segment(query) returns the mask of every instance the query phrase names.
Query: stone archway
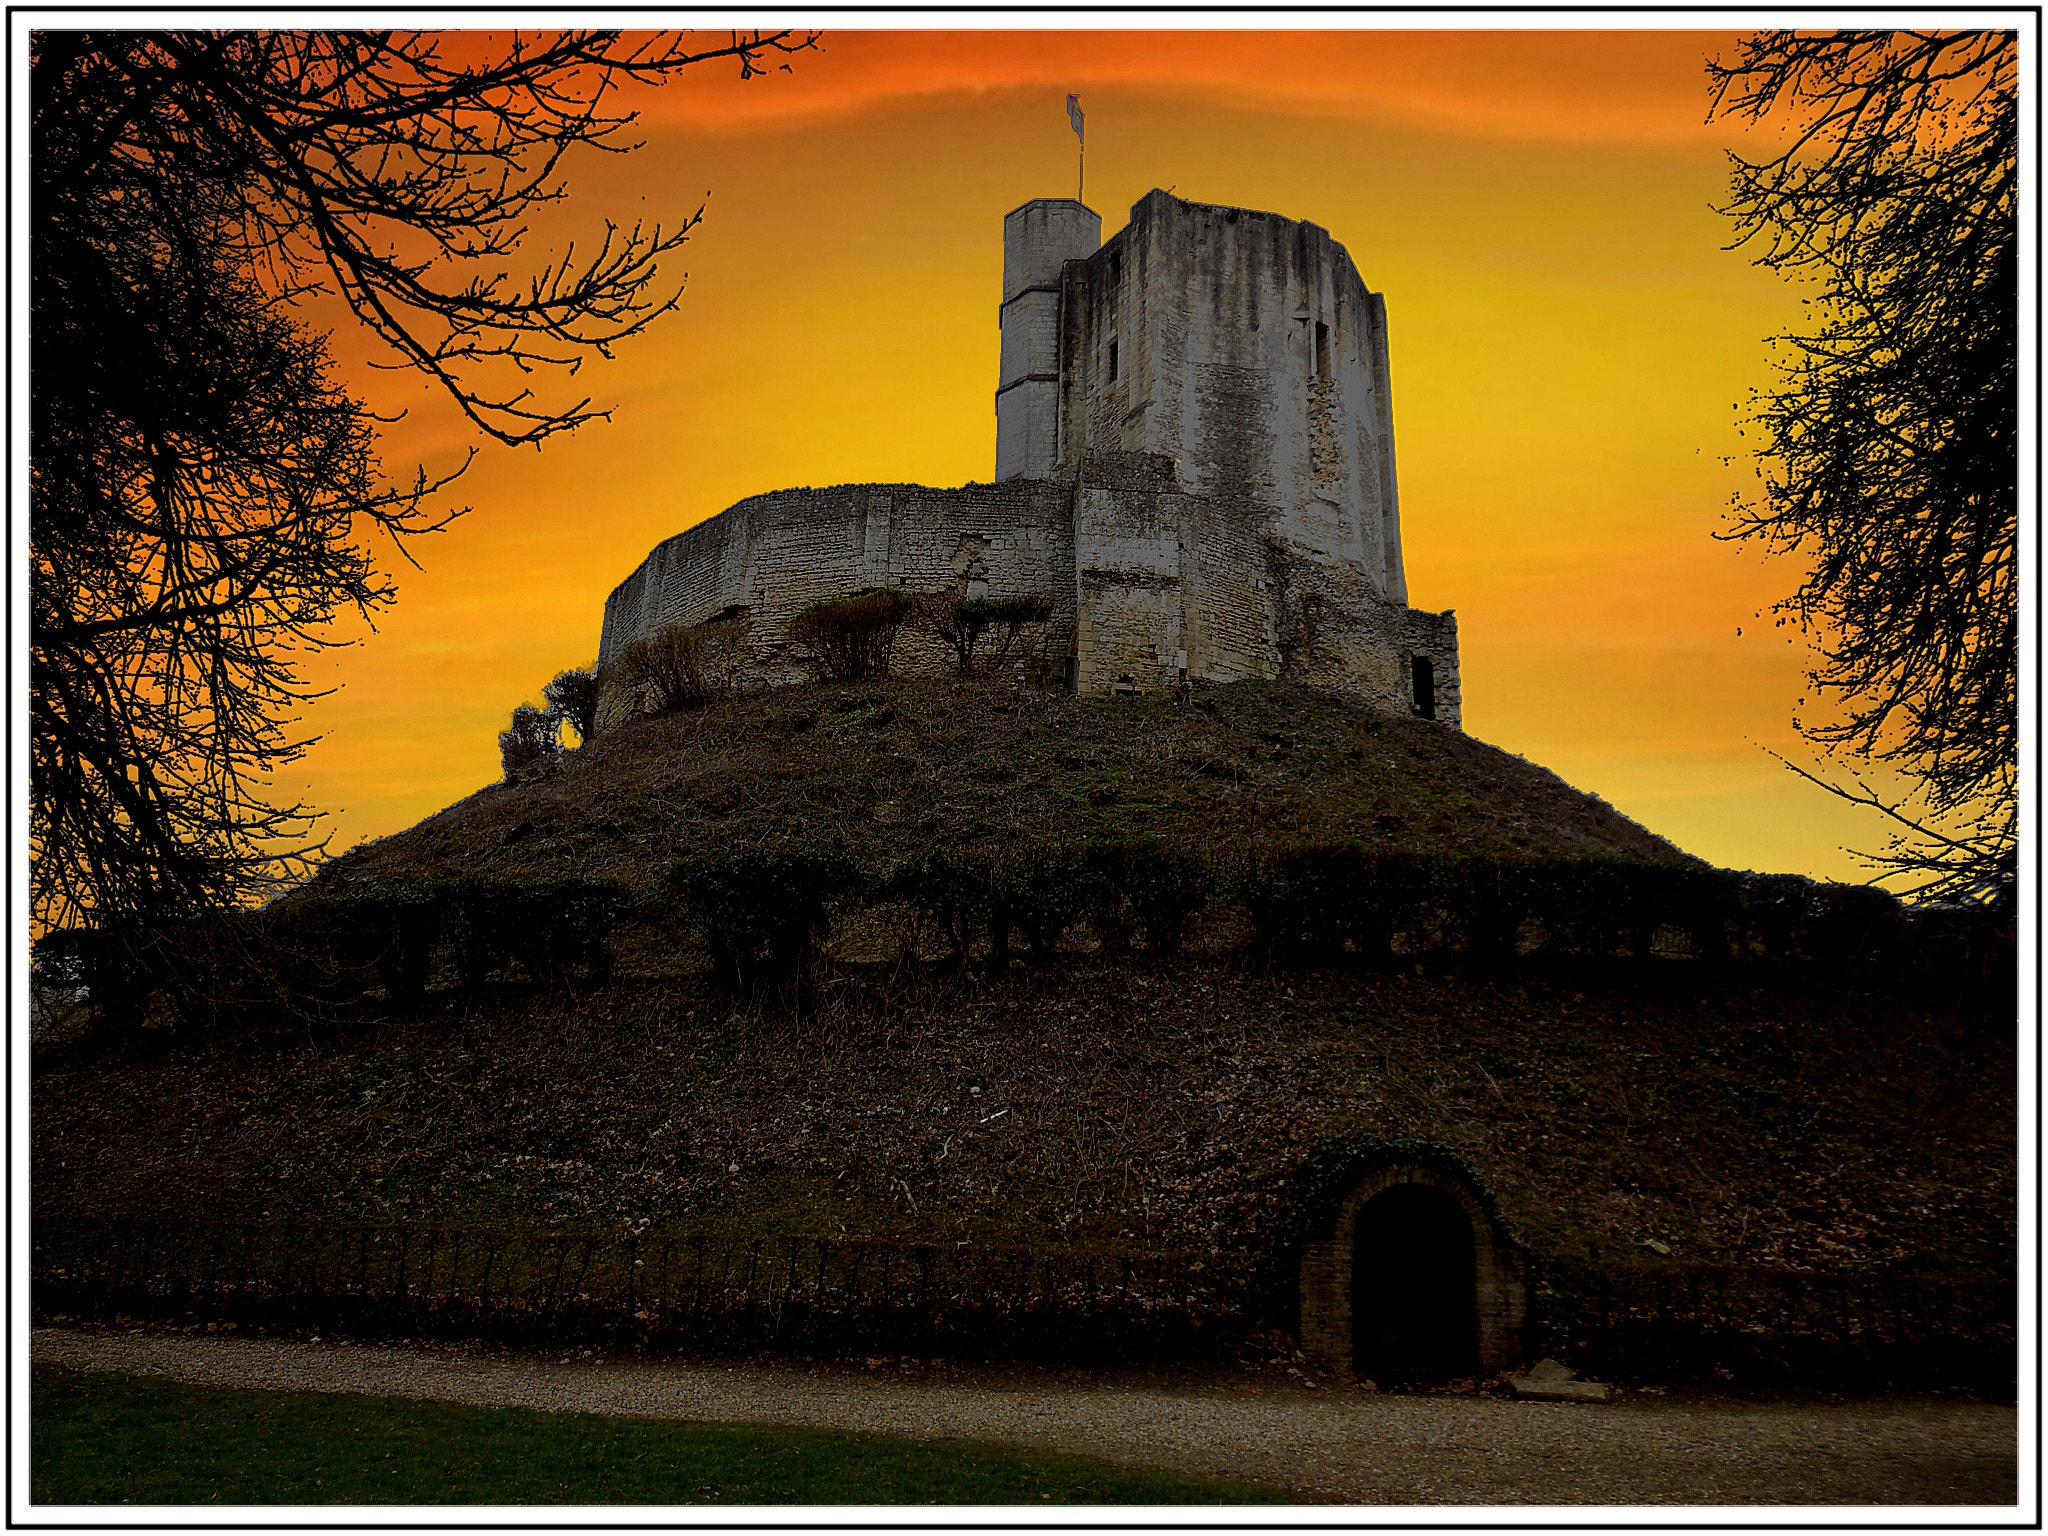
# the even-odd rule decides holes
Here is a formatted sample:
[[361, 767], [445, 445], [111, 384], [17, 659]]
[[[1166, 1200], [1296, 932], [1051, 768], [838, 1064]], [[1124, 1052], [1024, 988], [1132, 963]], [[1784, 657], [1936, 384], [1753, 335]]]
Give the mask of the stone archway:
[[1381, 1368], [1400, 1374], [1447, 1376], [1508, 1369], [1519, 1362], [1527, 1296], [1514, 1248], [1467, 1179], [1419, 1164], [1399, 1162], [1368, 1172], [1340, 1203], [1329, 1238], [1304, 1245], [1301, 1264], [1300, 1345], [1312, 1364], [1341, 1375]]

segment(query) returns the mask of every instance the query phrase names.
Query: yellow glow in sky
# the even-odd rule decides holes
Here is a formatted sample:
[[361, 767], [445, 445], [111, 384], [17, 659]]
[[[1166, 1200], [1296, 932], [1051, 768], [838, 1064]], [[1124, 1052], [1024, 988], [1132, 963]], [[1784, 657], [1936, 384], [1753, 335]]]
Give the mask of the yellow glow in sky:
[[[332, 813], [336, 848], [402, 828], [498, 777], [497, 731], [557, 671], [595, 656], [604, 597], [658, 541], [749, 495], [781, 487], [886, 480], [948, 485], [992, 477], [1002, 214], [1032, 197], [1072, 194], [1077, 165], [1063, 95], [1079, 91], [1088, 117], [1087, 197], [1111, 235], [1149, 188], [1311, 220], [1331, 230], [1387, 304], [1407, 580], [1416, 606], [1458, 610], [1467, 731], [1549, 767], [1689, 850], [1722, 864], [1863, 879], [1842, 846], [1881, 847], [1883, 826], [1793, 777], [1761, 748], [1809, 760], [1792, 727], [1803, 655], [1756, 612], [1797, 585], [1795, 566], [1713, 538], [1731, 494], [1751, 482], [1737, 405], [1769, 376], [1764, 338], [1797, 322], [1799, 293], [1724, 247], [1730, 226], [1713, 211], [1736, 130], [1707, 124], [1703, 59], [1726, 39], [1685, 33], [831, 33], [787, 75], [740, 83], [713, 67], [643, 96], [642, 149], [572, 163], [570, 204], [532, 239], [536, 258], [605, 218], [679, 220], [710, 199], [683, 257], [689, 280], [679, 311], [577, 380], [616, 414], [538, 452], [487, 448], [457, 488], [471, 514], [416, 548], [377, 634], [319, 664], [338, 689], [305, 722], [325, 736], [284, 786]], [[362, 344], [344, 333], [336, 348], [373, 401], [411, 409], [384, 437], [387, 470], [452, 463], [473, 438], [425, 386], [361, 372]]]

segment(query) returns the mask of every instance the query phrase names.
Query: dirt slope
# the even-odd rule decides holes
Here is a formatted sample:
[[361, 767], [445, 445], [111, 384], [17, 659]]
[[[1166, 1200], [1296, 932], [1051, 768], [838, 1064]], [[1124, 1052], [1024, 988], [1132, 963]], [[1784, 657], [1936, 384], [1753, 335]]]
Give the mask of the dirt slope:
[[[776, 1231], [1259, 1249], [1305, 1151], [1318, 1137], [1364, 1133], [1441, 1139], [1492, 1182], [1515, 1229], [1544, 1253], [1844, 1268], [2009, 1269], [2013, 1244], [2014, 1070], [2010, 1023], [1965, 1019], [1766, 970], [1657, 959], [1527, 975], [1521, 982], [1380, 972], [1265, 972], [1222, 931], [1173, 962], [1074, 948], [1035, 968], [963, 977], [834, 959], [800, 1020], [785, 1005], [721, 997], [657, 913], [610, 985], [552, 997], [513, 977], [474, 1000], [437, 985], [423, 1019], [206, 1039], [160, 1052], [89, 1050], [47, 1060], [34, 1085], [34, 1201], [38, 1213], [327, 1218], [589, 1229], [621, 1222]], [[893, 683], [867, 690], [801, 689], [620, 729], [537, 782], [491, 789], [332, 865], [322, 880], [605, 874], [651, 888], [681, 853], [829, 841], [877, 865], [936, 842], [985, 849], [1156, 832], [1228, 852], [1254, 839], [1341, 838], [1426, 850], [1684, 856], [1544, 770], [1442, 727], [1271, 684], [1172, 698], [1076, 699], [993, 687]]]
[[886, 681], [868, 688], [792, 688], [628, 726], [567, 757], [560, 770], [532, 783], [487, 788], [402, 833], [355, 850], [330, 866], [325, 879], [370, 881], [469, 872], [513, 878], [573, 871], [650, 885], [683, 853], [831, 842], [876, 865], [934, 844], [989, 851], [1022, 843], [1160, 834], [1217, 850], [1256, 840], [1351, 839], [1430, 852], [1506, 851], [1680, 859], [1671, 845], [1538, 766], [1432, 722], [1384, 715], [1356, 701], [1276, 683], [1200, 689], [1186, 706], [1164, 695], [1077, 698], [996, 684]]
[[1887, 1003], [1710, 982], [1682, 962], [1656, 962], [1601, 987], [1328, 973], [1267, 975], [1227, 962], [1075, 959], [1047, 971], [891, 995], [830, 997], [821, 1016], [734, 1009], [695, 977], [616, 985], [568, 999], [511, 991], [467, 1014], [451, 996], [419, 1023], [368, 1026], [339, 1039], [216, 1040], [156, 1057], [104, 1055], [46, 1069], [35, 1084], [33, 1189], [38, 1213], [262, 1217], [608, 1230], [623, 1222], [773, 1232], [1257, 1248], [1282, 1208], [1291, 1174], [1316, 1137], [1365, 1132], [1443, 1140], [1492, 1182], [1513, 1225], [1539, 1252], [1596, 1259], [1642, 1258], [1657, 1241], [1677, 1260], [1835, 1268], [2006, 1269], [2013, 1239], [2014, 1065], [2009, 1026], [1969, 1025]]

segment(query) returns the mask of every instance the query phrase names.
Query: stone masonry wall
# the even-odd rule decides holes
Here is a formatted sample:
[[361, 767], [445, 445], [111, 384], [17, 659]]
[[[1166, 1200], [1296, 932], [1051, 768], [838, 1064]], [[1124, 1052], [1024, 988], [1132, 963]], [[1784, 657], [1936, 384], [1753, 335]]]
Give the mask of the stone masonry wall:
[[1133, 207], [1129, 224], [1091, 256], [1066, 266], [1062, 301], [1060, 473], [1072, 473], [1088, 457], [1114, 452], [1160, 454], [1176, 462], [1187, 491], [1273, 509], [1275, 532], [1315, 556], [1352, 562], [1392, 603], [1406, 604], [1393, 459], [1385, 303], [1367, 289], [1345, 250], [1317, 226], [1265, 213], [1186, 202], [1156, 190]]
[[[887, 586], [924, 594], [955, 588], [970, 597], [1042, 596], [1054, 610], [1044, 641], [1052, 655], [1070, 654], [1074, 630], [1071, 489], [1043, 481], [938, 489], [913, 485], [863, 485], [778, 491], [749, 499], [658, 545], [607, 600], [598, 664], [608, 667], [633, 641], [671, 623], [699, 624], [727, 615], [744, 615], [756, 681], [794, 681], [801, 675], [786, 647], [786, 626], [804, 607]], [[903, 671], [935, 670], [944, 663], [936, 648], [921, 658], [914, 640], [903, 647]]]
[[[1407, 609], [1395, 489], [1385, 310], [1338, 244], [1317, 226], [1263, 213], [1191, 203], [1154, 190], [1106, 245], [1095, 213], [1072, 199], [1037, 199], [1006, 216], [995, 483], [949, 490], [882, 484], [782, 491], [752, 498], [661, 544], [607, 600], [600, 665], [663, 625], [744, 617], [754, 681], [794, 680], [802, 675], [787, 647], [787, 624], [807, 606], [875, 589], [1047, 598], [1053, 609], [1041, 654], [1070, 662], [1073, 685], [1087, 693], [1278, 677], [1363, 694], [1396, 711], [1418, 710], [1418, 686], [1430, 689], [1437, 720], [1462, 725], [1455, 618]], [[944, 668], [944, 650], [906, 635], [892, 665], [909, 674]]]
[[997, 398], [996, 481], [1052, 477], [1059, 457], [1059, 330], [1062, 276], [1067, 261], [1087, 257], [1100, 247], [1100, 217], [1075, 200], [1039, 198], [1011, 212], [1004, 220], [1004, 258]]

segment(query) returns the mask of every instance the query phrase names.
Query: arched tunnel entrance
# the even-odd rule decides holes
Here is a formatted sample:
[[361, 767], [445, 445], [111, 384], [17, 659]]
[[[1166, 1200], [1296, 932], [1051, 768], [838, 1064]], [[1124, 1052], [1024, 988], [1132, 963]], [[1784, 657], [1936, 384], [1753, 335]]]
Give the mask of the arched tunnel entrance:
[[1349, 1191], [1317, 1221], [1301, 1255], [1300, 1342], [1310, 1360], [1327, 1371], [1377, 1379], [1443, 1379], [1508, 1370], [1519, 1361], [1526, 1302], [1519, 1251], [1471, 1179], [1441, 1166], [1394, 1162], [1357, 1173]]
[[1474, 1374], [1479, 1365], [1474, 1236], [1470, 1220], [1452, 1197], [1427, 1184], [1399, 1184], [1371, 1198], [1358, 1213], [1353, 1242], [1352, 1340], [1354, 1371], [1361, 1376], [1385, 1379], [1436, 1379]]

